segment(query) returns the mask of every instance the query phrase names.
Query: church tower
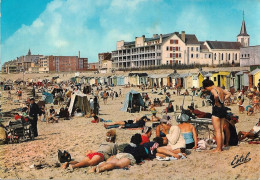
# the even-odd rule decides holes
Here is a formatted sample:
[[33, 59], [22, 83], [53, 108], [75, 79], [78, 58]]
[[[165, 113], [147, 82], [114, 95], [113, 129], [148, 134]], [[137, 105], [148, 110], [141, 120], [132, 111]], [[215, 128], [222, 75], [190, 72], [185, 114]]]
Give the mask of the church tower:
[[28, 55], [31, 55], [31, 52], [29, 48]]
[[243, 19], [241, 28], [240, 33], [237, 37], [237, 41], [241, 43], [243, 47], [248, 47], [249, 45], [250, 40], [250, 36], [247, 34], [246, 27], [244, 19], [244, 11], [243, 13]]

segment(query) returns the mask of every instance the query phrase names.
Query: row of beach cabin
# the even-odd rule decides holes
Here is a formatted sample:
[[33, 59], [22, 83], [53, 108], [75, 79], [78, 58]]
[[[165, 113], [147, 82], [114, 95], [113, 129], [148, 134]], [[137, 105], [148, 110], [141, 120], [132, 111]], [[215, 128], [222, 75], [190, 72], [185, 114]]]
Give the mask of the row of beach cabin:
[[247, 88], [251, 88], [258, 85], [260, 77], [260, 69], [256, 69], [250, 72], [248, 71], [233, 72], [221, 71], [208, 71], [210, 72], [201, 71], [198, 73], [191, 73], [181, 74], [177, 73], [165, 74], [158, 74], [136, 73], [129, 73], [128, 76], [118, 75], [109, 76], [105, 77], [104, 76], [100, 77], [74, 77], [70, 80], [76, 83], [93, 85], [102, 84], [106, 84], [110, 86], [120, 86], [131, 85], [135, 86], [146, 85], [150, 87], [154, 87], [155, 86], [159, 88], [167, 86], [168, 87], [181, 87], [187, 89], [194, 87], [198, 88], [202, 87], [202, 81], [205, 79], [209, 79], [213, 81], [216, 86], [224, 87], [228, 89], [233, 86], [236, 90], [238, 89], [242, 89], [243, 87]]

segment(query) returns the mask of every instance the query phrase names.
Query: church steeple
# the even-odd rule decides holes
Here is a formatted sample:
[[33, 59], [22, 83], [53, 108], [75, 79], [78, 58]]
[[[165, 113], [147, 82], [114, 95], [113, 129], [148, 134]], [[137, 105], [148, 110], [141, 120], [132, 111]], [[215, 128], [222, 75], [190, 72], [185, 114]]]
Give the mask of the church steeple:
[[31, 52], [29, 48], [28, 55], [31, 55]]
[[250, 36], [247, 34], [246, 27], [244, 19], [244, 10], [243, 13], [243, 19], [241, 28], [240, 33], [238, 36]]
[[240, 33], [237, 37], [237, 41], [241, 43], [243, 47], [248, 47], [249, 45], [249, 43], [250, 37], [247, 33], [244, 17], [244, 10], [243, 13], [243, 19], [241, 27]]

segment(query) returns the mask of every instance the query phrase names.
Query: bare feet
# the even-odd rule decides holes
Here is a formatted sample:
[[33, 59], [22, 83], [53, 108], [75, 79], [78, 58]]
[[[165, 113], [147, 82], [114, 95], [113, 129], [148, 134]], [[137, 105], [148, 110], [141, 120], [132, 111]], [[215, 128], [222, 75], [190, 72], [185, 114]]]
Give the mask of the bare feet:
[[70, 163], [69, 168], [72, 172], [74, 168], [73, 169], [73, 165], [72, 166]]
[[106, 125], [105, 123], [104, 126], [107, 130], [108, 126], [107, 123]]
[[218, 150], [216, 149], [211, 152], [215, 153], [220, 152], [223, 150]]
[[100, 173], [104, 171], [105, 169], [101, 167], [98, 167], [97, 165], [96, 169], [96, 173]]
[[97, 168], [95, 165], [94, 167], [90, 169], [87, 173], [88, 174], [95, 173]]
[[64, 169], [65, 169], [69, 166], [69, 162], [65, 162], [61, 167]]

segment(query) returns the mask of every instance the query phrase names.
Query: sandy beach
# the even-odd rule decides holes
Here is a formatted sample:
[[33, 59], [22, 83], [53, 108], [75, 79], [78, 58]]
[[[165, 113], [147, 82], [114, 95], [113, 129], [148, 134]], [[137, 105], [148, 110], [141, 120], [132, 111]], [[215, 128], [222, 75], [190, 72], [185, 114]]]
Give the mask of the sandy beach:
[[[38, 122], [38, 126], [39, 136], [33, 141], [24, 142], [19, 144], [9, 144], [0, 146], [0, 178], [7, 179], [111, 179], [260, 179], [260, 150], [259, 145], [246, 142], [242, 142], [237, 146], [233, 147], [229, 147], [220, 153], [214, 153], [210, 150], [206, 150], [199, 152], [192, 150], [188, 151], [187, 159], [171, 161], [157, 161], [159, 160], [147, 161], [141, 165], [134, 165], [128, 170], [118, 169], [98, 174], [86, 174], [91, 167], [76, 169], [72, 172], [56, 166], [58, 162], [57, 149], [67, 150], [75, 160], [79, 160], [83, 158], [86, 150], [96, 150], [100, 144], [105, 140], [105, 134], [107, 130], [104, 127], [104, 123], [91, 123], [92, 118], [74, 117], [69, 121], [61, 120], [57, 123]], [[110, 97], [108, 100], [108, 105], [104, 105], [102, 99], [99, 99], [100, 107], [100, 117], [106, 120], [110, 120], [114, 122], [132, 119], [139, 117], [145, 114], [151, 114], [147, 111], [142, 111], [139, 113], [131, 113], [119, 111], [123, 105], [125, 94], [132, 89], [141, 92], [148, 92], [151, 99], [156, 98], [164, 99], [164, 95], [151, 94], [151, 89], [143, 91], [137, 87], [131, 88], [126, 88], [118, 86], [111, 89], [118, 91], [122, 88], [122, 97], [117, 98], [112, 101]], [[259, 113], [253, 116], [247, 116], [246, 113], [242, 114], [238, 114], [238, 106], [234, 104], [230, 106], [234, 114], [239, 116], [239, 123], [236, 124], [237, 132], [242, 131], [249, 131], [255, 125], [259, 118]], [[134, 130], [116, 129], [117, 135], [116, 144], [129, 143], [131, 135], [142, 132], [139, 130]], [[20, 103], [15, 103], [6, 99], [8, 92], [2, 92], [1, 102], [3, 112], [20, 107]], [[251, 160], [233, 169], [231, 163], [236, 155], [245, 157], [250, 152], [248, 156]], [[202, 107], [202, 99], [195, 97], [194, 102], [201, 111], [211, 112], [211, 106]], [[174, 100], [173, 105], [182, 106], [183, 96], [172, 95], [170, 100]], [[12, 75], [1, 75], [1, 78], [11, 79], [14, 80], [19, 78], [23, 79], [23, 74], [16, 74]], [[45, 75], [37, 74], [37, 76], [30, 74], [25, 74], [24, 79], [31, 78], [39, 78], [43, 79]], [[184, 108], [191, 104], [191, 96], [185, 98]], [[172, 124], [177, 125], [175, 118], [174, 113], [169, 113], [172, 117]], [[67, 79], [75, 74], [68, 74], [64, 76], [60, 74], [61, 78]], [[160, 112], [166, 108], [165, 103], [164, 106], [155, 108]], [[12, 90], [12, 97], [16, 100], [15, 90]], [[198, 136], [207, 138], [207, 134], [201, 134]], [[246, 97], [244, 105], [248, 105], [248, 100]], [[155, 136], [155, 130], [153, 130], [151, 139]], [[40, 169], [35, 168], [38, 165], [43, 165]], [[58, 110], [59, 108], [56, 104], [54, 109]], [[24, 92], [23, 99], [27, 96]], [[172, 94], [173, 90], [167, 90]], [[158, 117], [163, 116], [159, 112]], [[50, 78], [55, 75], [49, 74]], [[47, 109], [51, 106], [48, 104]]]

